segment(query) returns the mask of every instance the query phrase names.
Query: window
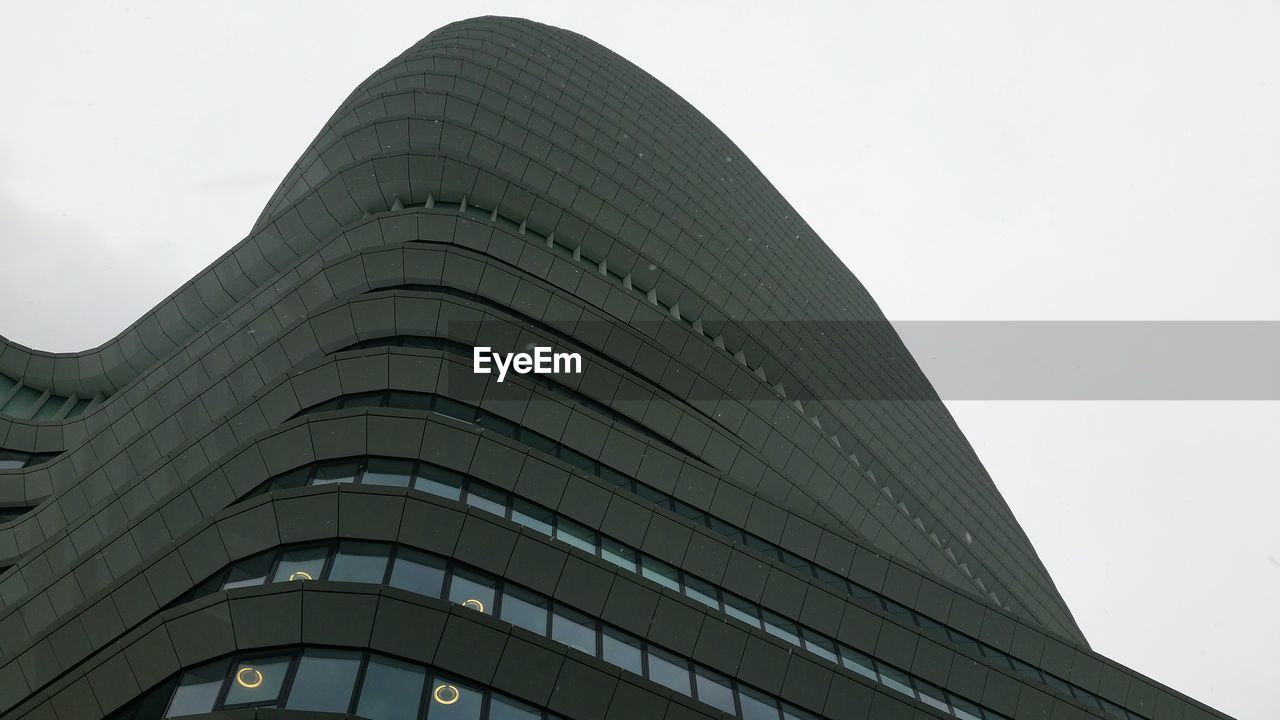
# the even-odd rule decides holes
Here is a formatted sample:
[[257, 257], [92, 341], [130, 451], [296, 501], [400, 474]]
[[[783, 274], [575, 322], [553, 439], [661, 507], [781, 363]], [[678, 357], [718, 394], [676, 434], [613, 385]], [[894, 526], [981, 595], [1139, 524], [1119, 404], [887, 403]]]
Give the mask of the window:
[[698, 700], [730, 714], [736, 714], [736, 706], [730, 681], [725, 677], [704, 668], [698, 668], [695, 673], [695, 678]]
[[389, 548], [383, 544], [348, 541], [344, 541], [340, 546], [329, 575], [329, 580], [375, 584], [381, 584], [385, 575]]
[[548, 601], [533, 594], [518, 588], [509, 587], [504, 591], [499, 619], [543, 636], [547, 635], [548, 615]]
[[445, 565], [444, 561], [421, 552], [405, 548], [399, 548], [392, 572], [389, 584], [394, 587], [418, 594], [433, 597], [441, 597], [445, 574]]
[[328, 553], [328, 546], [314, 546], [307, 548], [290, 549], [284, 552], [273, 576], [272, 582], [278, 582], [321, 579]]
[[679, 578], [679, 571], [674, 567], [648, 556], [641, 556], [642, 576], [663, 586], [673, 590], [679, 591], [680, 587]]
[[223, 591], [239, 587], [256, 586], [264, 583], [272, 563], [271, 555], [264, 553], [244, 560], [231, 567], [222, 586]]
[[601, 558], [619, 567], [635, 572], [636, 568], [636, 551], [612, 539], [601, 537]]
[[780, 716], [776, 701], [761, 694], [746, 688], [740, 688], [739, 697], [741, 705], [741, 716], [746, 720], [777, 720]]
[[375, 656], [369, 660], [356, 713], [370, 720], [416, 720], [425, 682], [425, 669], [386, 657]]
[[363, 484], [397, 487], [409, 487], [412, 478], [414, 463], [407, 461], [382, 458], [371, 458], [362, 478]]
[[763, 613], [765, 631], [772, 635], [781, 639], [793, 645], [801, 646], [797, 628], [795, 624], [771, 612], [765, 611]]
[[549, 537], [553, 535], [554, 512], [540, 507], [518, 498], [514, 498], [511, 519], [515, 522], [536, 531]]
[[361, 660], [361, 653], [337, 650], [308, 648], [301, 657], [286, 705], [290, 709], [337, 713], [347, 713], [350, 704]]
[[229, 662], [223, 659], [187, 671], [183, 675], [166, 712], [165, 717], [177, 717], [211, 712], [225, 678]]
[[593, 554], [595, 553], [595, 533], [586, 527], [561, 517], [557, 521], [555, 538], [572, 546]]
[[596, 638], [595, 621], [579, 613], [558, 605], [552, 615], [552, 639], [593, 656], [596, 656]]
[[507, 493], [494, 488], [472, 484], [468, 487], [465, 502], [469, 505], [501, 517], [505, 517]]
[[432, 683], [432, 690], [428, 700], [428, 720], [480, 720], [483, 702], [483, 694], [478, 690], [450, 679], [436, 678]]
[[840, 646], [840, 651], [842, 663], [846, 668], [873, 681], [878, 681], [873, 662], [870, 657], [844, 646]]
[[278, 701], [291, 660], [291, 656], [273, 656], [257, 659], [250, 659], [238, 663], [232, 675], [232, 682], [229, 684], [223, 706], [274, 704]]
[[448, 600], [486, 614], [492, 614], [495, 600], [495, 584], [493, 580], [465, 570], [456, 570], [452, 577], [449, 590]]
[[641, 646], [640, 642], [610, 628], [605, 628], [602, 634], [602, 658], [607, 662], [615, 666], [638, 675], [643, 675], [643, 663]]
[[459, 500], [461, 496], [462, 477], [456, 473], [433, 466], [425, 465], [420, 471], [414, 482], [414, 489], [449, 499]]
[[689, 666], [687, 661], [653, 647], [649, 647], [646, 654], [648, 661], [649, 678], [655, 682], [668, 688], [685, 695], [691, 695]]
[[900, 671], [882, 664], [878, 664], [878, 669], [880, 673], [880, 681], [889, 688], [899, 692], [908, 696], [914, 697], [915, 693], [911, 685], [911, 679], [904, 673]]
[[757, 608], [752, 604], [742, 599], [728, 593], [724, 593], [724, 609], [727, 614], [747, 624], [757, 628], [762, 627], [757, 615]]
[[352, 462], [334, 463], [317, 466], [311, 485], [318, 485], [354, 483], [359, 467], [358, 463]]
[[540, 711], [511, 699], [495, 695], [490, 702], [488, 720], [539, 720], [543, 717]]

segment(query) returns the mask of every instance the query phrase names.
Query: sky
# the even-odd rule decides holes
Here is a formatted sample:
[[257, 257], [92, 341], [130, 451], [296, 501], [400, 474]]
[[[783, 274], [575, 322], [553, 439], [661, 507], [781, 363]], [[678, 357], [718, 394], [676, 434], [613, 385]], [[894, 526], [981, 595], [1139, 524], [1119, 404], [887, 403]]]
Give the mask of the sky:
[[[414, 3], [35, 3], [0, 0], [0, 78], [6, 94], [0, 138], [0, 334], [39, 350], [78, 351], [106, 342], [245, 236], [275, 187], [336, 106], [367, 75], [437, 26], [475, 14], [519, 15], [581, 32], [643, 67], [690, 101], [731, 137], [855, 273], [893, 321], [1278, 321], [1280, 310], [1280, 3], [1253, 1], [840, 2], [828, 4], [530, 2]], [[1280, 715], [1280, 523], [1276, 452], [1280, 402], [1272, 400], [952, 399], [948, 406], [1036, 547], [1094, 650], [1242, 720]], [[946, 372], [932, 352], [916, 352], [927, 375]]]

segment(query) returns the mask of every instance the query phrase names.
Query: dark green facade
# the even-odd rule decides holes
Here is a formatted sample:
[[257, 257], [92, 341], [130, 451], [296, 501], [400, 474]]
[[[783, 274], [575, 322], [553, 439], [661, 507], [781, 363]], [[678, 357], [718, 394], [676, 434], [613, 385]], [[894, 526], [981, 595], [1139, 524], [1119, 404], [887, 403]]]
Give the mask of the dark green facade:
[[[1042, 563], [960, 431], [866, 291], [742, 153], [698, 112], [642, 70], [582, 36], [524, 20], [481, 17], [440, 28], [371, 76], [339, 108], [282, 183], [246, 239], [118, 337], [92, 352], [52, 355], [5, 342], [0, 351], [0, 629], [0, 717], [42, 719], [151, 718], [216, 710], [229, 718], [349, 713], [368, 718], [876, 718], [1196, 720], [1224, 716], [1091, 652]], [[576, 351], [585, 358], [584, 373], [508, 379], [471, 373], [472, 348], [522, 349], [535, 344]]]

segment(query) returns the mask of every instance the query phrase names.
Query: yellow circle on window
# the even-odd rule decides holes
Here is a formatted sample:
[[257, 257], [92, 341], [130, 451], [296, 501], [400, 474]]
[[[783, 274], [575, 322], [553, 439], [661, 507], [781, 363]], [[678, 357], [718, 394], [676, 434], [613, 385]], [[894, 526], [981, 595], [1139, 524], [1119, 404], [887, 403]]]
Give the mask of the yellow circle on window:
[[236, 683], [244, 687], [250, 689], [255, 689], [262, 685], [264, 681], [264, 676], [260, 671], [252, 667], [247, 666], [239, 669], [235, 676]]
[[485, 607], [483, 603], [477, 599], [471, 598], [461, 603], [463, 606], [483, 613], [485, 611]]
[[460, 692], [455, 686], [447, 684], [443, 684], [436, 687], [433, 692], [433, 697], [436, 702], [445, 705], [450, 705], [456, 703], [460, 698]]
[[312, 580], [313, 578], [310, 574], [304, 571], [300, 570], [298, 571], [292, 572], [288, 578], [289, 581], [304, 580]]

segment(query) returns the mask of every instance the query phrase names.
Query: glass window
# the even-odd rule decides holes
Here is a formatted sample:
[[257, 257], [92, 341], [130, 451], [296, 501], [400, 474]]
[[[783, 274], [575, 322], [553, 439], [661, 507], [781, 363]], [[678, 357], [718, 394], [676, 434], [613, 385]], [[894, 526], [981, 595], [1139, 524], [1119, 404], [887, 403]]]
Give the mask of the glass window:
[[680, 591], [679, 571], [675, 568], [650, 556], [641, 556], [641, 572], [642, 576], [672, 590]]
[[300, 659], [285, 707], [292, 710], [304, 710], [321, 712], [348, 713], [362, 653], [338, 650], [308, 648]]
[[741, 706], [741, 717], [745, 720], [778, 720], [780, 716], [776, 701], [750, 689], [740, 687], [738, 695]]
[[547, 629], [549, 601], [525, 590], [508, 585], [504, 591], [501, 604], [500, 619], [545, 637], [548, 633]]
[[684, 594], [689, 597], [711, 608], [719, 610], [720, 606], [718, 589], [711, 584], [687, 575], [684, 578]]
[[833, 641], [817, 634], [809, 630], [803, 629], [804, 643], [804, 647], [815, 654], [833, 663], [839, 663], [835, 645]]
[[414, 481], [414, 489], [449, 499], [457, 500], [461, 497], [462, 475], [431, 465], [424, 465], [419, 468]]
[[226, 676], [229, 662], [223, 659], [188, 670], [183, 674], [171, 700], [165, 717], [174, 717], [211, 712]]
[[904, 673], [894, 668], [878, 663], [878, 667], [881, 683], [892, 689], [905, 695], [915, 697], [915, 692], [911, 685], [911, 678]]
[[491, 696], [488, 720], [541, 720], [543, 714], [539, 710], [496, 693]]
[[277, 702], [292, 658], [291, 656], [273, 656], [271, 657], [250, 659], [239, 662], [235, 667], [224, 702], [224, 706], [247, 704], [259, 704]]
[[871, 658], [846, 646], [839, 646], [842, 663], [846, 668], [873, 681], [878, 681], [873, 662]]
[[317, 580], [321, 578], [328, 552], [328, 546], [314, 546], [310, 547], [290, 549], [283, 552], [281, 559], [273, 576], [272, 582], [281, 582], [305, 580]]
[[371, 485], [401, 487], [409, 487], [412, 477], [415, 462], [383, 458], [371, 458], [362, 477], [362, 483]]
[[636, 551], [615, 540], [605, 537], [601, 537], [601, 558], [619, 567], [635, 572], [637, 566]]
[[949, 714], [950, 710], [944, 692], [940, 689], [930, 685], [917, 679], [915, 682], [919, 699], [925, 704]]
[[758, 609], [751, 603], [729, 593], [724, 593], [723, 597], [725, 611], [728, 615], [754, 627], [762, 627], [758, 616]]
[[794, 645], [800, 645], [797, 625], [769, 611], [763, 611], [763, 615], [764, 629], [770, 634]]
[[961, 720], [982, 720], [982, 711], [977, 705], [959, 698], [952, 696], [953, 711], [955, 716]]
[[495, 596], [495, 580], [466, 570], [455, 570], [452, 575], [449, 589], [448, 600], [486, 614], [492, 614]]
[[549, 510], [539, 507], [517, 497], [513, 499], [513, 506], [511, 516], [512, 520], [549, 537], [553, 535], [554, 514]]
[[371, 720], [414, 720], [418, 717], [425, 681], [425, 669], [384, 656], [375, 655], [370, 658], [360, 691], [356, 714]]
[[450, 679], [436, 677], [432, 683], [432, 691], [428, 701], [428, 720], [480, 720], [484, 696], [481, 691]]
[[729, 714], [736, 714], [736, 709], [733, 690], [729, 680], [722, 676], [704, 668], [698, 667], [695, 671], [695, 678], [698, 700], [721, 710]]
[[445, 397], [436, 397], [434, 409], [437, 413], [459, 420], [466, 423], [474, 423], [476, 416], [476, 410], [472, 407]]
[[389, 584], [394, 587], [425, 596], [440, 598], [442, 594], [445, 572], [445, 564], [443, 560], [409, 548], [399, 547], [397, 552]]
[[357, 462], [342, 462], [322, 465], [316, 468], [311, 484], [318, 485], [353, 483], [359, 467]]
[[387, 545], [372, 543], [349, 541], [342, 541], [329, 574], [329, 580], [375, 584], [382, 584], [386, 570], [389, 549]]
[[557, 519], [555, 538], [592, 554], [596, 553], [595, 533], [589, 529], [579, 524], [561, 517]]
[[564, 607], [557, 605], [552, 614], [552, 639], [596, 657], [596, 633], [594, 621], [586, 616]]
[[386, 402], [383, 391], [368, 392], [350, 395], [343, 398], [341, 405], [343, 409], [367, 407], [380, 407], [385, 406]]
[[691, 695], [689, 666], [687, 661], [683, 659], [649, 646], [646, 653], [648, 661], [648, 678], [659, 684], [685, 695]]
[[783, 720], [817, 720], [817, 718], [811, 714], [784, 703], [782, 706], [782, 716]]
[[596, 466], [596, 462], [591, 458], [567, 447], [559, 446], [558, 456], [567, 463], [582, 469], [588, 472], [592, 472]]
[[506, 517], [506, 508], [507, 494], [500, 490], [474, 482], [468, 483], [465, 501], [467, 504], [500, 517]]
[[310, 475], [310, 468], [303, 467], [280, 476], [271, 481], [269, 488], [270, 491], [302, 487], [307, 485], [308, 479]]
[[495, 414], [483, 410], [478, 413], [476, 423], [480, 426], [491, 430], [499, 434], [509, 437], [513, 437], [516, 435], [517, 425]]
[[612, 628], [604, 628], [602, 635], [602, 658], [607, 662], [615, 666], [638, 675], [643, 675], [643, 669], [641, 645], [640, 641]]
[[400, 391], [392, 391], [389, 393], [388, 404], [389, 407], [426, 411], [431, 409], [433, 396], [429, 394]]
[[221, 589], [226, 590], [234, 588], [260, 585], [264, 583], [273, 560], [273, 553], [268, 552], [240, 561], [231, 567]]

